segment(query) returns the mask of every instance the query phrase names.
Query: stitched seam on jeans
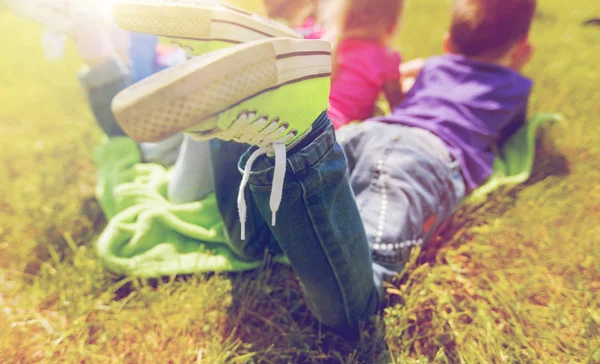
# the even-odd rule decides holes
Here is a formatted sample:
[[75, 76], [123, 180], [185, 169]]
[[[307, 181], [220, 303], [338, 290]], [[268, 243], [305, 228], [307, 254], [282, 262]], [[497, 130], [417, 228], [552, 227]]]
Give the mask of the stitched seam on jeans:
[[385, 224], [387, 219], [388, 205], [388, 187], [387, 180], [389, 177], [389, 173], [383, 167], [387, 165], [386, 163], [392, 149], [396, 141], [392, 139], [387, 147], [385, 148], [372, 173], [371, 183], [369, 185], [369, 189], [372, 189], [375, 184], [379, 185], [379, 191], [373, 191], [382, 196], [381, 197], [378, 222], [375, 235], [375, 240], [373, 243], [373, 250], [379, 250], [382, 246], [383, 233], [385, 229]]
[[378, 181], [379, 189], [380, 201], [378, 223], [376, 230], [375, 239], [373, 247], [374, 250], [380, 250], [382, 247], [381, 242], [382, 244], [383, 235], [387, 218], [388, 204], [388, 191], [389, 185], [388, 181], [389, 177], [388, 171], [384, 170], [384, 161], [382, 156], [379, 160], [376, 167], [379, 175]]
[[392, 253], [392, 256], [387, 256], [382, 254], [378, 251], [373, 250], [373, 261], [377, 262], [386, 263], [390, 263], [392, 264], [401, 262], [407, 253], [410, 254], [410, 251], [416, 246], [423, 246], [424, 242], [422, 238], [407, 240], [403, 242], [398, 242], [393, 244], [395, 249], [391, 249]]
[[[423, 246], [423, 238], [417, 238], [401, 242], [387, 243], [383, 243], [383, 236], [388, 216], [388, 197], [389, 183], [385, 184], [390, 177], [388, 171], [383, 168], [387, 165], [387, 161], [395, 147], [399, 139], [392, 138], [390, 145], [384, 149], [382, 156], [378, 161], [376, 168], [373, 174], [372, 181], [378, 177], [378, 184], [380, 188], [381, 200], [380, 213], [375, 238], [372, 249], [372, 256], [374, 261], [378, 261], [384, 263], [396, 263], [401, 261], [407, 252], [410, 252], [414, 246]], [[380, 252], [387, 251], [391, 252], [392, 256], [386, 256]], [[372, 182], [368, 188], [372, 188], [373, 184]]]
[[[402, 259], [405, 252], [397, 249], [408, 249], [408, 253], [413, 247], [418, 246], [423, 247], [431, 238], [435, 237], [435, 234], [443, 223], [453, 215], [453, 211], [446, 220], [438, 221], [436, 219], [436, 224], [432, 228], [429, 235], [422, 231], [417, 236], [415, 239], [407, 240], [403, 242], [393, 244], [394, 249], [388, 249], [392, 251], [392, 256], [387, 256], [380, 253], [374, 248], [373, 261], [380, 261], [384, 263], [396, 263]], [[441, 214], [440, 208], [450, 201], [450, 194], [455, 189], [452, 181], [449, 177], [451, 170], [448, 175], [444, 180], [447, 185], [442, 191], [442, 195], [440, 199], [440, 203], [435, 211], [429, 212], [439, 217]]]

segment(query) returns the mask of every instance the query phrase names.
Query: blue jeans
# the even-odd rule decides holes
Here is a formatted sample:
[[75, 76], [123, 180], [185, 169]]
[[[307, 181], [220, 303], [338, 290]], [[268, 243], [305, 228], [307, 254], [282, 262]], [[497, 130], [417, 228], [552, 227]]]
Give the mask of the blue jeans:
[[351, 125], [338, 130], [338, 140], [343, 147], [349, 164], [351, 186], [356, 196], [356, 200], [366, 231], [374, 262], [394, 272], [398, 272], [403, 269], [413, 246], [421, 246], [431, 239], [443, 223], [451, 217], [456, 207], [465, 195], [465, 185], [460, 166], [449, 153], [444, 143], [435, 135], [425, 130], [397, 124], [391, 124], [375, 121], [366, 121], [359, 124]]
[[[247, 223], [247, 239], [242, 242], [236, 204], [237, 192], [241, 178], [241, 171], [254, 148], [229, 142], [212, 141], [212, 150], [215, 182], [218, 204], [228, 232], [231, 247], [240, 256], [247, 259], [261, 258], [265, 248], [284, 251], [302, 284], [307, 301], [314, 315], [326, 325], [337, 328], [351, 327], [375, 313], [383, 296], [382, 280], [391, 276], [400, 265], [411, 245], [403, 243], [408, 235], [417, 242], [427, 237], [429, 232], [418, 234], [414, 232], [419, 224], [419, 216], [435, 205], [436, 223], [450, 216], [465, 190], [458, 169], [441, 142], [431, 134], [412, 133], [408, 128], [396, 125], [364, 123], [348, 130], [345, 139], [346, 152], [338, 143], [331, 123], [323, 112], [313, 125], [313, 129], [300, 145], [289, 151], [283, 198], [275, 227], [268, 226], [271, 216], [269, 201], [274, 164], [273, 158], [261, 157], [255, 164], [250, 179], [250, 187], [245, 193], [249, 208]], [[385, 129], [388, 137], [407, 132], [407, 147], [391, 146], [383, 139], [379, 142], [374, 142]], [[386, 203], [393, 214], [385, 214], [386, 222], [382, 228], [380, 222], [383, 189], [387, 192]], [[394, 181], [384, 189], [380, 188], [382, 179]], [[391, 156], [379, 164], [379, 160], [384, 154]]]

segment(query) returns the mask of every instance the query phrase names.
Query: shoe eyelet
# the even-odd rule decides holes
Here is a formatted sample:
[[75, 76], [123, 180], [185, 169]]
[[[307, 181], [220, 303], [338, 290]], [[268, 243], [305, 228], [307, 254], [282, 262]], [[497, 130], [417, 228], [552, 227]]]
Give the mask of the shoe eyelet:
[[289, 127], [289, 123], [287, 122], [283, 122], [282, 124], [281, 122], [280, 128], [282, 127], [287, 130]]
[[295, 136], [299, 135], [298, 134], [298, 133], [297, 129], [293, 129], [291, 130], [290, 130], [288, 134], [293, 134]]

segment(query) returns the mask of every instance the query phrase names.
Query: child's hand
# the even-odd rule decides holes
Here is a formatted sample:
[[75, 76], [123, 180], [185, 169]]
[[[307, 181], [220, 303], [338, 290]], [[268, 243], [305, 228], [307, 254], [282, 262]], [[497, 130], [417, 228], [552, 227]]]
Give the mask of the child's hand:
[[408, 78], [416, 78], [424, 66], [425, 62], [424, 58], [419, 58], [400, 64], [400, 72], [403, 79]]
[[403, 77], [401, 83], [402, 87], [401, 87], [404, 93], [408, 93], [408, 92], [414, 85], [416, 81], [416, 78], [414, 77]]
[[511, 68], [519, 73], [525, 65], [529, 63], [533, 55], [535, 49], [533, 45], [528, 41], [524, 41], [523, 43], [519, 45], [512, 57], [512, 64]]

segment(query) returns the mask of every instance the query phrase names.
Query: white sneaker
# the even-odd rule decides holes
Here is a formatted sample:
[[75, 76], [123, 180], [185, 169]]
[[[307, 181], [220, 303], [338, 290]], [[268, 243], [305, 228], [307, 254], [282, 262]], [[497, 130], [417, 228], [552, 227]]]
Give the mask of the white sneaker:
[[[197, 139], [223, 138], [223, 131], [236, 135], [235, 130], [229, 130], [235, 118], [245, 110], [255, 110], [258, 102], [262, 109], [277, 110], [279, 124], [294, 122], [297, 138], [308, 131], [315, 117], [328, 106], [327, 97], [315, 97], [319, 102], [310, 102], [318, 111], [308, 112], [302, 101], [313, 98], [313, 92], [328, 95], [330, 86], [331, 60], [330, 44], [324, 41], [281, 38], [272, 38], [245, 44], [236, 45], [194, 58], [183, 64], [166, 69], [139, 82], [122, 91], [113, 99], [112, 109], [116, 119], [124, 131], [133, 139], [139, 142], [154, 142], [163, 140], [179, 132], [187, 132]], [[298, 113], [305, 113], [309, 114], [302, 126], [298, 126], [300, 119]], [[230, 108], [228, 115], [221, 115]]]
[[274, 37], [303, 38], [299, 33], [273, 20], [264, 18], [252, 13], [218, 0], [116, 0], [112, 8], [115, 20], [120, 27], [127, 30], [169, 37], [202, 40], [222, 41], [230, 43], [244, 43]]

